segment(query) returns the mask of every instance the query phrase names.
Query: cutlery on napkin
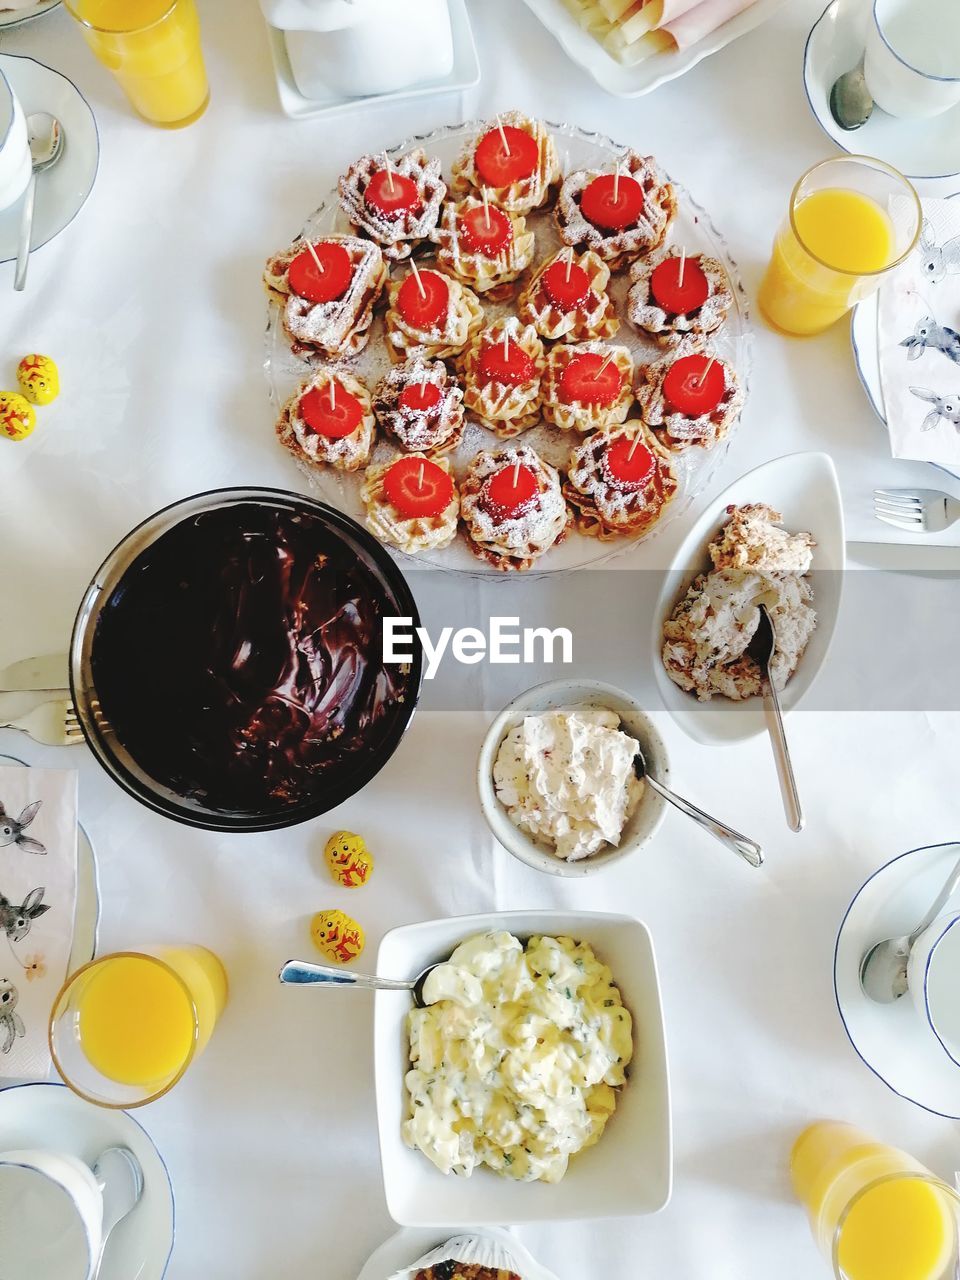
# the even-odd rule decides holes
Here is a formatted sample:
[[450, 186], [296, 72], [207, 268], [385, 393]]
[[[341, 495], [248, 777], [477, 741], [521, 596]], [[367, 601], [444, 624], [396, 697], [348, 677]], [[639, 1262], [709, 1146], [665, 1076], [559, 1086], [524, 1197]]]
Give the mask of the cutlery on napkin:
[[76, 896], [77, 846], [77, 775], [75, 771], [0, 766], [0, 1081], [47, 1079], [51, 1063], [46, 1032], [50, 1010], [65, 977], [72, 945]]

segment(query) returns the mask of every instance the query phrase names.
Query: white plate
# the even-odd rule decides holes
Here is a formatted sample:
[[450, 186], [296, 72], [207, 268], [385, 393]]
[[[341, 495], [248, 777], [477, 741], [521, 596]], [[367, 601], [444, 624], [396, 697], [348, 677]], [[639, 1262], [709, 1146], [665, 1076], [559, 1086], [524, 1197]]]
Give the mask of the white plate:
[[9, 11], [3, 11], [3, 0], [0, 0], [0, 29], [16, 26], [41, 16], [59, 5], [62, 0], [40, 0], [26, 9], [13, 9]]
[[589, 943], [610, 970], [634, 1019], [635, 1049], [630, 1078], [619, 1095], [616, 1111], [598, 1143], [572, 1158], [567, 1173], [560, 1183], [515, 1182], [481, 1167], [469, 1178], [443, 1175], [423, 1153], [407, 1148], [400, 1135], [406, 1104], [403, 1081], [408, 1067], [407, 1013], [411, 1005], [409, 993], [378, 991], [375, 997], [375, 1086], [382, 1169], [388, 1211], [398, 1225], [439, 1228], [447, 1237], [456, 1229], [539, 1222], [638, 1216], [659, 1212], [669, 1201], [672, 1188], [672, 1147], [669, 1075], [658, 975], [652, 940], [645, 924], [625, 915], [563, 911], [498, 912], [438, 920], [396, 928], [383, 938], [376, 961], [378, 975], [417, 974], [430, 964], [447, 958], [458, 944], [476, 934], [503, 929], [523, 938], [536, 934], [571, 936]]
[[844, 517], [835, 465], [826, 453], [811, 452], [790, 455], [768, 462], [743, 476], [711, 502], [682, 543], [665, 578], [654, 614], [652, 639], [655, 676], [664, 704], [684, 731], [698, 742], [715, 745], [748, 739], [766, 731], [761, 699], [736, 702], [717, 696], [709, 703], [699, 703], [694, 695], [684, 692], [669, 678], [660, 659], [663, 625], [695, 576], [711, 567], [706, 547], [724, 522], [727, 504], [766, 503], [782, 514], [785, 527], [792, 532], [809, 531], [816, 540], [812, 563], [817, 626], [796, 671], [780, 698], [785, 712], [797, 706], [813, 684], [827, 655], [838, 617], [845, 555]]
[[[99, 140], [96, 122], [91, 108], [74, 84], [58, 72], [29, 57], [0, 53], [0, 68], [8, 78], [27, 115], [41, 111], [49, 112], [60, 120], [65, 132], [64, 154], [58, 163], [38, 179], [33, 237], [34, 252], [56, 236], [71, 223], [86, 201], [95, 182], [99, 163]], [[19, 234], [21, 205], [19, 201], [0, 213], [0, 263], [16, 257]]]
[[898, 856], [875, 872], [860, 889], [847, 910], [838, 933], [834, 961], [834, 987], [839, 1013], [848, 1036], [859, 1057], [893, 1092], [928, 1111], [952, 1119], [960, 1119], [960, 1071], [926, 1027], [908, 996], [891, 1005], [878, 1005], [863, 994], [859, 981], [860, 962], [867, 949], [881, 939], [909, 934], [934, 899], [958, 859], [955, 844], [926, 846]]
[[435, 1229], [403, 1228], [380, 1246], [369, 1259], [356, 1280], [385, 1280], [453, 1237], [468, 1234], [478, 1234], [499, 1240], [508, 1246], [519, 1262], [529, 1265], [539, 1275], [542, 1270], [516, 1236], [507, 1231], [493, 1228], [478, 1232], [474, 1228], [460, 1227], [441, 1231]]
[[528, 6], [555, 37], [572, 60], [584, 68], [604, 90], [619, 97], [627, 98], [641, 96], [684, 74], [706, 57], [762, 24], [784, 4], [786, 0], [760, 0], [687, 50], [659, 53], [632, 67], [625, 66], [612, 57], [595, 38], [584, 30], [561, 0], [524, 0]]
[[323, 100], [310, 99], [302, 95], [295, 81], [282, 31], [267, 24], [267, 33], [280, 103], [285, 114], [296, 119], [323, 117], [329, 119], [354, 115], [366, 106], [380, 107], [431, 95], [462, 93], [478, 85], [481, 78], [481, 70], [474, 36], [465, 0], [448, 0], [454, 47], [454, 65], [448, 76], [392, 93], [362, 97], [343, 97], [331, 91], [330, 98]]
[[[73, 938], [72, 947], [68, 962], [68, 972], [73, 972], [94, 958], [97, 948], [100, 907], [99, 874], [93, 845], [82, 824], [78, 822], [77, 879]], [[17, 765], [29, 767], [26, 761], [12, 755], [0, 754], [0, 765]]]
[[172, 1184], [162, 1158], [144, 1128], [126, 1112], [94, 1106], [78, 1098], [63, 1084], [28, 1084], [0, 1090], [0, 1151], [30, 1148], [47, 1149], [73, 1155], [91, 1166], [102, 1151], [111, 1146], [127, 1146], [136, 1156], [143, 1170], [144, 1188], [140, 1203], [110, 1234], [98, 1280], [161, 1280], [166, 1271], [175, 1238], [175, 1208]]
[[[691, 448], [672, 457], [679, 490], [661, 520], [641, 539], [622, 538], [608, 544], [573, 531], [537, 563], [534, 572], [553, 572], [597, 565], [657, 533], [682, 514], [709, 483], [725, 455], [736, 426], [713, 449]], [[730, 281], [735, 303], [723, 328], [711, 340], [721, 355], [737, 369], [746, 395], [749, 391], [752, 340], [746, 297], [737, 267], [706, 212], [676, 183], [679, 211], [672, 233], [673, 244], [684, 245], [689, 253], [702, 252], [721, 260]], [[275, 303], [269, 305], [265, 367], [275, 413], [316, 365], [293, 354]], [[349, 475], [329, 469], [300, 466], [290, 457], [290, 488], [303, 488], [363, 523], [365, 511], [360, 495], [363, 471]], [[584, 131], [574, 126], [547, 122], [557, 144], [561, 166], [565, 173], [584, 168], [611, 169], [627, 148], [601, 135]], [[461, 532], [449, 547], [411, 557], [398, 552], [395, 557], [411, 567], [422, 564], [502, 579], [503, 573], [474, 556]], [[397, 156], [418, 145], [440, 159], [446, 175], [479, 121], [440, 129], [389, 148]], [[565, 467], [574, 441], [569, 434], [541, 422], [515, 439], [534, 448], [550, 463]], [[370, 344], [353, 363], [359, 375], [371, 388], [391, 366], [385, 346], [382, 315], [375, 317]], [[479, 449], [504, 447], [504, 442], [475, 422], [468, 423], [461, 445], [448, 456], [458, 476]], [[309, 219], [302, 233], [315, 237], [347, 229], [335, 191]], [[637, 366], [661, 358], [664, 353], [653, 341], [636, 333], [625, 319], [615, 341], [630, 348]], [[527, 220], [537, 237], [537, 264], [561, 247], [551, 214], [538, 213]], [[615, 275], [609, 290], [623, 318], [629, 282], [626, 271]], [[488, 322], [515, 311], [515, 305], [483, 302]], [[397, 456], [397, 449], [381, 438], [373, 455], [376, 463]]]
[[876, 157], [885, 161], [915, 181], [933, 182], [956, 177], [960, 172], [960, 105], [932, 119], [911, 122], [893, 118], [876, 106], [867, 123], [855, 131], [844, 131], [835, 122], [829, 108], [829, 92], [837, 78], [858, 63], [864, 51], [866, 23], [870, 13], [869, 0], [831, 0], [809, 35], [805, 49], [803, 75], [809, 105], [822, 129], [845, 152]]

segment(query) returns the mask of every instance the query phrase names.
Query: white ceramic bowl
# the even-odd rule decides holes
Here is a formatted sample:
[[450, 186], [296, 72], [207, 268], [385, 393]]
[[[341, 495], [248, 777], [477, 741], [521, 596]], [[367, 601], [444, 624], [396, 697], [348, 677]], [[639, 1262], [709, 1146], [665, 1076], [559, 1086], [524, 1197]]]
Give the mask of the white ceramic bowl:
[[409, 1066], [405, 1017], [411, 1006], [409, 994], [378, 990], [375, 999], [375, 1081], [382, 1170], [388, 1211], [399, 1225], [445, 1229], [633, 1216], [656, 1213], [668, 1204], [672, 1187], [672, 1148], [668, 1067], [657, 969], [651, 936], [645, 924], [624, 915], [555, 911], [525, 911], [457, 917], [401, 927], [385, 935], [377, 957], [377, 974], [413, 977], [429, 964], [446, 959], [461, 942], [478, 933], [504, 929], [523, 939], [535, 934], [571, 936], [589, 943], [610, 969], [634, 1020], [635, 1055], [615, 1113], [598, 1144], [572, 1158], [566, 1177], [558, 1184], [514, 1182], [481, 1168], [469, 1178], [442, 1175], [423, 1154], [405, 1147], [400, 1127], [407, 1114], [404, 1078]]
[[816, 541], [812, 562], [817, 627], [780, 699], [785, 712], [795, 708], [809, 691], [826, 659], [838, 618], [845, 557], [845, 533], [840, 491], [835, 467], [828, 454], [812, 452], [789, 455], [764, 464], [739, 479], [709, 504], [680, 547], [665, 578], [654, 614], [652, 636], [655, 676], [665, 706], [688, 735], [702, 744], [715, 745], [749, 739], [766, 731], [761, 698], [737, 702], [718, 696], [704, 704], [672, 682], [661, 661], [663, 626], [697, 574], [711, 568], [707, 546], [723, 524], [728, 504], [766, 503], [782, 514], [785, 527], [792, 532], [809, 531]]
[[478, 791], [483, 814], [492, 832], [501, 845], [526, 865], [551, 874], [568, 877], [589, 875], [637, 852], [652, 840], [664, 819], [667, 803], [648, 786], [637, 809], [625, 825], [620, 844], [578, 861], [568, 862], [515, 826], [496, 794], [493, 779], [493, 768], [500, 746], [508, 733], [528, 715], [537, 715], [556, 708], [575, 705], [599, 705], [609, 708], [619, 716], [625, 730], [641, 744], [648, 769], [660, 781], [669, 786], [669, 764], [666, 749], [658, 732], [638, 702], [625, 692], [603, 682], [562, 679], [537, 686], [516, 697], [500, 712], [487, 731], [478, 760]]

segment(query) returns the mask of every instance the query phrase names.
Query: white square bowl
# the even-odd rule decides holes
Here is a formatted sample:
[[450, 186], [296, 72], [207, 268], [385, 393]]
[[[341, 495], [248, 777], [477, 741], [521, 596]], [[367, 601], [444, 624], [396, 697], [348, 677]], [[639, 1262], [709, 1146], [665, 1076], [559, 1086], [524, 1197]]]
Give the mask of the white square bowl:
[[572, 1158], [567, 1174], [559, 1184], [515, 1182], [480, 1168], [469, 1178], [443, 1175], [421, 1152], [409, 1149], [402, 1140], [401, 1125], [408, 1111], [404, 1080], [409, 1064], [405, 1017], [410, 1007], [409, 994], [377, 991], [375, 1003], [375, 1082], [382, 1168], [387, 1205], [391, 1217], [402, 1226], [443, 1228], [637, 1216], [656, 1213], [667, 1205], [672, 1191], [672, 1142], [668, 1067], [657, 967], [650, 933], [644, 924], [625, 915], [540, 910], [455, 917], [397, 928], [383, 938], [376, 963], [379, 976], [415, 976], [429, 964], [446, 959], [459, 943], [476, 934], [504, 929], [523, 939], [535, 934], [570, 936], [589, 943], [610, 969], [634, 1020], [635, 1050], [628, 1081], [620, 1095], [616, 1110], [598, 1144]]

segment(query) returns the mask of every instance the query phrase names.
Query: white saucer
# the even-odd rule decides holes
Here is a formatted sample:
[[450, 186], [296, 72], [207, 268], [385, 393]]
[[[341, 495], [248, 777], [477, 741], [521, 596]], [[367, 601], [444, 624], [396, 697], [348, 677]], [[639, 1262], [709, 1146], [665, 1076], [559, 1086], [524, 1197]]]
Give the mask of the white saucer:
[[[62, 0], [39, 0], [27, 9], [14, 9], [6, 12], [0, 11], [0, 29], [20, 25], [43, 15], [59, 5]], [[2, 0], [0, 0], [0, 7], [2, 7]]]
[[[91, 108], [75, 85], [63, 75], [29, 57], [0, 53], [0, 66], [21, 103], [25, 114], [43, 111], [53, 114], [61, 121], [65, 134], [64, 154], [58, 163], [38, 180], [33, 238], [34, 251], [55, 237], [71, 223], [88, 198], [96, 179], [99, 162], [99, 140], [96, 122]], [[21, 205], [19, 201], [0, 213], [0, 263], [16, 258], [19, 233]]]
[[[92, 843], [82, 824], [78, 822], [77, 879], [73, 942], [67, 969], [71, 973], [94, 958], [97, 948], [100, 908], [99, 872]], [[0, 765], [17, 765], [28, 767], [28, 762], [14, 756], [0, 753]]]
[[475, 1235], [488, 1236], [501, 1241], [509, 1247], [519, 1262], [530, 1266], [532, 1274], [541, 1274], [543, 1270], [515, 1236], [507, 1231], [491, 1228], [477, 1229], [469, 1228], [441, 1231], [425, 1228], [403, 1228], [387, 1240], [371, 1255], [356, 1280], [385, 1280], [437, 1247], [458, 1235]]
[[111, 1232], [98, 1280], [161, 1280], [166, 1271], [175, 1238], [175, 1208], [172, 1186], [164, 1162], [144, 1128], [126, 1112], [98, 1107], [81, 1100], [63, 1084], [29, 1084], [0, 1090], [0, 1150], [39, 1148], [71, 1154], [91, 1165], [107, 1146], [127, 1146], [139, 1160], [144, 1176], [143, 1196], [134, 1211]]
[[849, 907], [840, 928], [835, 949], [834, 986], [840, 1016], [854, 1049], [866, 1065], [896, 1094], [930, 1112], [951, 1119], [960, 1119], [960, 1071], [926, 1028], [908, 995], [891, 1005], [878, 1005], [867, 998], [860, 987], [859, 972], [862, 956], [878, 940], [910, 933], [932, 902], [958, 859], [956, 846], [947, 844], [923, 847], [900, 855], [874, 873], [863, 885]]
[[854, 131], [843, 131], [832, 117], [829, 106], [830, 91], [837, 78], [859, 62], [865, 46], [866, 23], [870, 13], [870, 0], [832, 0], [809, 34], [804, 55], [803, 78], [809, 104], [820, 126], [842, 150], [852, 154], [869, 155], [885, 161], [915, 181], [933, 182], [953, 178], [960, 174], [960, 105], [932, 119], [920, 121], [899, 120], [876, 108], [866, 124]]

